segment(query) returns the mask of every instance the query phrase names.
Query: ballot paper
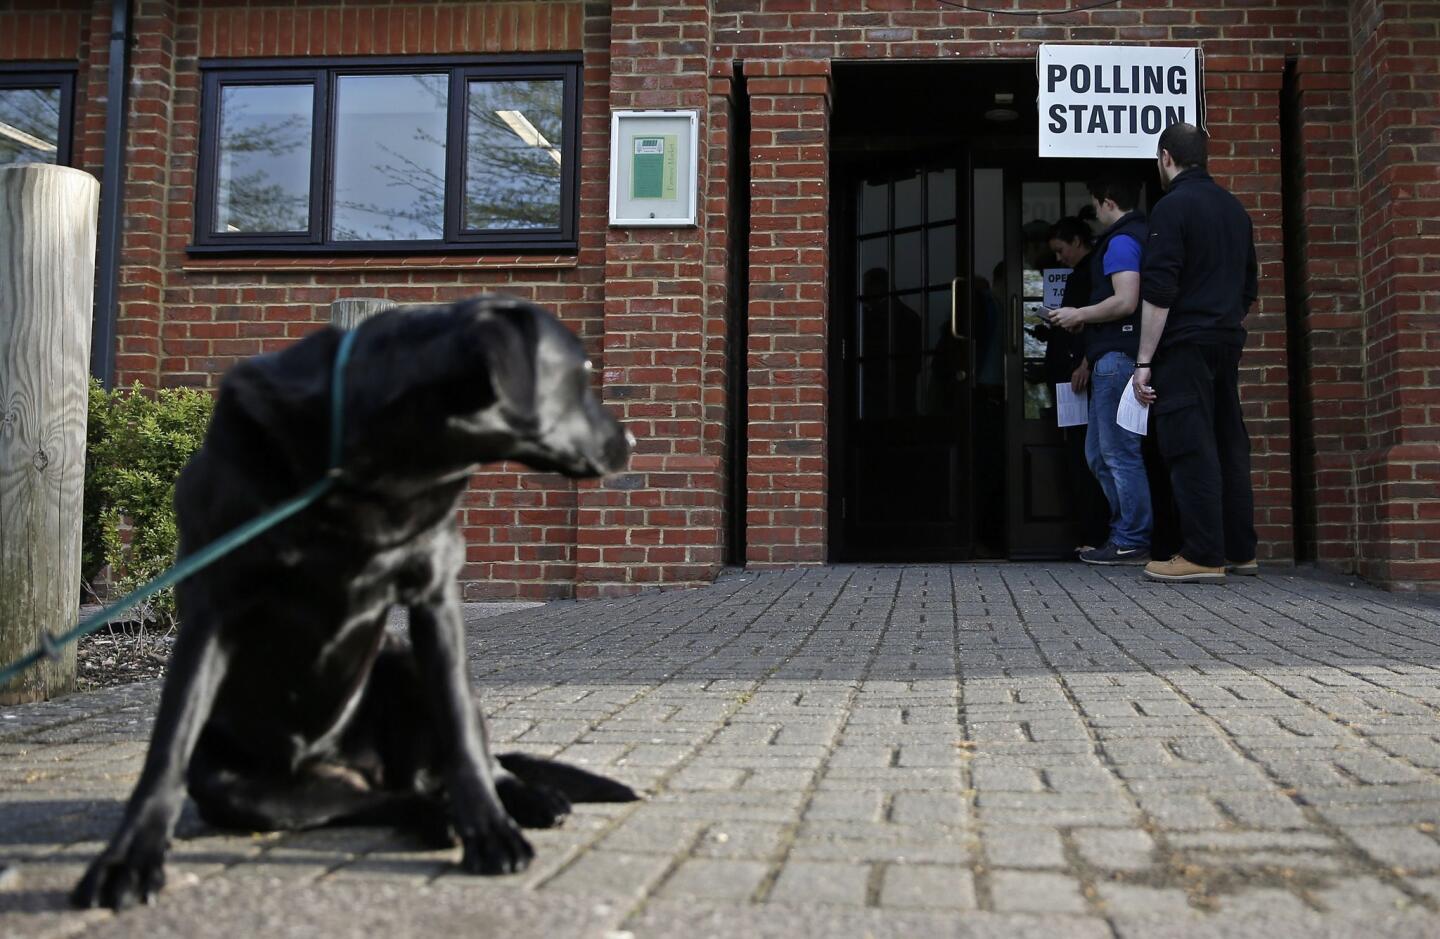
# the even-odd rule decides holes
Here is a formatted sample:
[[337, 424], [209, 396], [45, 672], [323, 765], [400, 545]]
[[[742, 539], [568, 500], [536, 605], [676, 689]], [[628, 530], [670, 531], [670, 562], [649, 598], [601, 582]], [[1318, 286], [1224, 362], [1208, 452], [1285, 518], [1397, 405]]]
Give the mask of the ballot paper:
[[1075, 392], [1069, 382], [1056, 383], [1057, 418], [1059, 427], [1081, 426], [1088, 424], [1088, 391]]
[[1127, 382], [1119, 404], [1116, 420], [1120, 426], [1142, 436], [1147, 433], [1148, 417], [1148, 405], [1141, 403], [1136, 396], [1133, 382]]

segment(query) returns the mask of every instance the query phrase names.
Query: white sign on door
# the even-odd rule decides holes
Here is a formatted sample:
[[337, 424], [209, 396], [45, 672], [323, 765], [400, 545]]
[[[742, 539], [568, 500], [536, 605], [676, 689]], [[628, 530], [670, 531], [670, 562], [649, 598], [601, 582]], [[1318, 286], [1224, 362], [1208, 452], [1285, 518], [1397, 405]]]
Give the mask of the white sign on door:
[[1173, 123], [1190, 123], [1203, 128], [1201, 60], [1197, 48], [1042, 44], [1037, 59], [1039, 86], [1039, 155], [1055, 157], [1155, 158], [1159, 134]]

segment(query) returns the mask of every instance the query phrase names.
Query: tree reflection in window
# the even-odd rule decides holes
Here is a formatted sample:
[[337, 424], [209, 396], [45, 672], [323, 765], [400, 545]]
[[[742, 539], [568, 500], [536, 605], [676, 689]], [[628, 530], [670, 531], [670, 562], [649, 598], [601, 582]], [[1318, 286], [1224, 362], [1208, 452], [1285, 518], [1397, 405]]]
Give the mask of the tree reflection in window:
[[215, 231], [225, 233], [303, 232], [309, 228], [310, 175], [312, 135], [313, 87], [307, 83], [282, 85], [234, 85], [224, 88], [221, 107]]
[[58, 162], [62, 96], [59, 87], [38, 87], [34, 88], [0, 88], [0, 165]]
[[443, 74], [343, 76], [337, 81], [335, 167], [332, 236], [336, 241], [437, 240], [444, 238], [444, 210], [448, 76]]
[[464, 220], [466, 230], [557, 228], [560, 224], [561, 209], [563, 114], [563, 81], [474, 81], [469, 83]]

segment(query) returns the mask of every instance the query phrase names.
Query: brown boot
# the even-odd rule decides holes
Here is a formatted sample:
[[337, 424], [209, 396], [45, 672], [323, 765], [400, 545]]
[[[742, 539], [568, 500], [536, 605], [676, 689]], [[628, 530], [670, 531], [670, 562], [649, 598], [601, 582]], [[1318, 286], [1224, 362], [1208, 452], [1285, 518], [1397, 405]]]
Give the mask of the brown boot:
[[1153, 561], [1146, 565], [1144, 572], [1146, 578], [1155, 581], [1169, 583], [1209, 583], [1220, 584], [1226, 581], [1226, 572], [1224, 567], [1213, 567], [1197, 565], [1177, 555], [1168, 561]]
[[1259, 566], [1257, 561], [1253, 559], [1252, 560], [1240, 562], [1228, 560], [1225, 561], [1225, 569], [1227, 573], [1239, 576], [1258, 576], [1259, 572]]

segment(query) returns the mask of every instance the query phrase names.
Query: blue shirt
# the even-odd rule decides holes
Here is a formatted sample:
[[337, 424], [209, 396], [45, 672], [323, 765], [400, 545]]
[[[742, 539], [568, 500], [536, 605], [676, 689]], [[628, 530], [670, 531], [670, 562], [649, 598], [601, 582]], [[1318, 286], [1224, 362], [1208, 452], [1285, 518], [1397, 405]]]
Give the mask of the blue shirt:
[[1138, 273], [1141, 269], [1141, 244], [1129, 234], [1118, 234], [1111, 239], [1107, 247], [1103, 261], [1103, 272], [1107, 277], [1119, 272], [1132, 271]]

